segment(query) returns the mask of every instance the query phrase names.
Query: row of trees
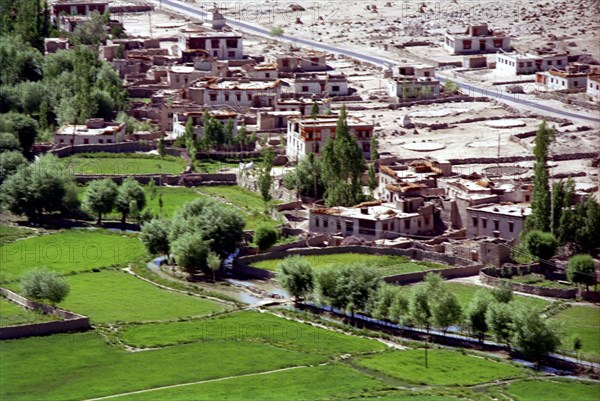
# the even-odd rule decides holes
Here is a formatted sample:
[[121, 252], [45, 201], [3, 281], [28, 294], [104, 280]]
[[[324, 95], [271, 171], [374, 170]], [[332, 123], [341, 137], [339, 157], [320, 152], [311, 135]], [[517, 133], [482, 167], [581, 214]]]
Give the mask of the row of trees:
[[236, 250], [243, 238], [243, 229], [245, 222], [234, 210], [222, 204], [206, 198], [200, 198], [185, 204], [171, 219], [154, 219], [143, 224], [140, 237], [148, 252], [154, 255], [164, 255], [169, 259], [173, 256], [178, 266], [191, 274], [200, 271], [214, 273], [221, 265], [221, 261], [230, 255]]
[[134, 179], [128, 176], [119, 187], [111, 179], [95, 180], [90, 182], [85, 192], [84, 203], [85, 208], [98, 216], [97, 220], [97, 224], [101, 224], [102, 220], [102, 215], [117, 210], [121, 215], [121, 222], [125, 223], [128, 215], [139, 216], [146, 205], [146, 197], [143, 187]]
[[428, 332], [432, 327], [445, 331], [452, 326], [463, 327], [482, 341], [490, 331], [499, 341], [515, 346], [525, 354], [539, 361], [542, 356], [557, 349], [561, 342], [558, 329], [540, 316], [539, 311], [525, 308], [514, 302], [512, 288], [508, 282], [493, 290], [479, 289], [466, 307], [462, 308], [457, 298], [444, 283], [440, 275], [430, 273], [426, 276], [423, 284], [409, 288], [384, 284], [374, 270], [362, 265], [346, 265], [320, 271], [315, 274], [307, 260], [299, 256], [292, 256], [284, 260], [279, 267], [278, 278], [283, 287], [293, 296], [296, 301], [309, 297], [315, 298], [318, 302], [349, 312], [353, 315], [359, 310], [376, 318], [404, 325], [424, 327]]
[[[527, 218], [523, 235], [525, 236], [532, 231], [551, 233], [559, 245], [569, 246], [575, 252], [589, 252], [600, 245], [600, 205], [591, 197], [580, 203], [575, 203], [575, 184], [571, 179], [554, 184], [551, 192], [547, 165], [549, 148], [556, 134], [555, 129], [547, 126], [545, 120], [537, 130], [534, 151], [535, 160], [534, 169], [534, 185], [531, 204], [532, 212]], [[534, 255], [544, 259], [550, 258], [554, 252], [543, 257], [534, 253]], [[535, 235], [540, 238], [540, 233]]]
[[183, 145], [189, 148], [191, 146], [201, 150], [217, 150], [226, 149], [234, 147], [242, 147], [247, 146], [256, 142], [256, 134], [247, 132], [245, 125], [240, 126], [236, 134], [234, 134], [235, 122], [230, 118], [224, 124], [214, 116], [205, 110], [202, 117], [202, 136], [198, 138], [195, 135], [195, 129], [194, 120], [190, 117], [186, 123], [184, 135], [179, 141], [178, 145]]

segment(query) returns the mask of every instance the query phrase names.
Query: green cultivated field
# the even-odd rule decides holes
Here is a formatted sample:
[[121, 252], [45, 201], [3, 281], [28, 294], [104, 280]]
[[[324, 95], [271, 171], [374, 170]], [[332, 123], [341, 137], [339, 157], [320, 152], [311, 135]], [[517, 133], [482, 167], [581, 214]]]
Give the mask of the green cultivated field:
[[167, 174], [181, 174], [185, 169], [185, 161], [181, 158], [166, 156], [162, 159], [156, 156], [145, 155], [141, 157], [134, 157], [129, 154], [117, 154], [119, 157], [86, 157], [79, 155], [67, 157], [62, 160], [66, 167], [75, 174], [85, 174], [89, 175], [100, 174], [121, 174], [125, 175], [158, 173]]
[[386, 346], [380, 342], [343, 334], [288, 320], [275, 316], [269, 313], [245, 312], [237, 312], [209, 319], [180, 322], [146, 324], [129, 326], [120, 335], [123, 342], [136, 347], [153, 347], [192, 342], [235, 341], [266, 342], [278, 347], [282, 347], [310, 353], [332, 356], [348, 353], [364, 353], [384, 350]]
[[[465, 284], [451, 282], [445, 284], [450, 291], [454, 293], [462, 307], [465, 308], [478, 290], [483, 288], [475, 285]], [[518, 295], [514, 295], [515, 302], [519, 303], [531, 308], [536, 308], [540, 310], [549, 305], [549, 302], [543, 299]]]
[[15, 303], [10, 301], [3, 297], [0, 297], [0, 327], [26, 324], [43, 322], [56, 320], [53, 316], [30, 310], [27, 309]]
[[237, 209], [241, 210], [246, 221], [246, 230], [254, 230], [259, 224], [264, 223], [277, 225], [277, 222], [264, 213], [265, 207], [263, 200], [259, 194], [245, 189], [238, 186], [204, 186], [197, 189], [204, 194], [228, 203]]
[[0, 225], [0, 245], [8, 243], [24, 237], [32, 236], [36, 235], [36, 231], [24, 228], [5, 225]]
[[339, 399], [340, 396], [357, 395], [365, 391], [377, 389], [383, 386], [375, 379], [360, 374], [348, 366], [335, 364], [329, 366], [307, 367], [295, 369], [264, 375], [228, 379], [223, 381], [213, 382], [120, 397], [115, 399], [122, 401], [168, 400], [175, 401], [203, 401], [208, 400], [231, 401], [249, 400], [272, 401], [305, 401], [323, 399]]
[[159, 194], [162, 194], [163, 205], [162, 214], [163, 217], [170, 217], [186, 203], [194, 200], [202, 196], [198, 192], [196, 188], [178, 187], [157, 187], [156, 195], [152, 200], [146, 186], [144, 188], [146, 193], [147, 206], [145, 206], [157, 215], [160, 213], [159, 202]]
[[395, 351], [362, 358], [356, 361], [360, 365], [412, 384], [428, 384], [452, 386], [461, 385], [471, 385], [493, 381], [498, 379], [520, 377], [524, 375], [523, 371], [516, 367], [506, 364], [468, 355], [464, 355], [457, 351], [441, 350], [428, 350], [428, 359], [429, 367], [425, 368], [424, 364], [425, 350], [413, 350]]
[[[330, 268], [338, 264], [364, 264], [378, 270], [382, 276], [386, 276], [404, 273], [427, 270], [449, 268], [447, 266], [424, 261], [414, 261], [402, 256], [376, 255], [372, 255], [352, 253], [341, 253], [343, 254], [323, 255], [311, 255], [302, 257], [309, 262], [313, 269], [320, 270]], [[263, 269], [277, 272], [278, 266], [282, 259], [276, 259], [274, 260], [267, 260], [253, 263], [252, 266]]]
[[124, 264], [146, 254], [142, 244], [135, 236], [123, 235], [96, 230], [81, 230], [61, 231], [54, 234], [45, 235], [14, 242], [0, 246], [1, 271], [4, 280], [14, 280], [27, 271], [37, 267], [44, 267], [62, 273], [76, 272]]
[[98, 273], [85, 273], [67, 277], [71, 287], [71, 292], [59, 306], [66, 309], [89, 316], [92, 321], [104, 323], [108, 322], [125, 321], [134, 322], [152, 320], [171, 320], [188, 317], [205, 315], [213, 312], [222, 311], [224, 307], [212, 301], [198, 297], [164, 290], [124, 272], [114, 271], [105, 271]]
[[239, 169], [239, 162], [224, 162], [216, 160], [206, 159], [202, 159], [200, 160], [196, 160], [195, 167], [196, 165], [196, 171], [200, 173], [216, 173], [223, 169]]
[[196, 343], [140, 352], [129, 352], [107, 345], [101, 335], [94, 331], [81, 334], [68, 334], [3, 341], [0, 362], [0, 400], [76, 400], [181, 383], [185, 383], [272, 370], [292, 366], [317, 364], [324, 362], [326, 358], [260, 344], [237, 342]]
[[582, 347], [581, 352], [583, 356], [589, 355], [597, 359], [600, 355], [600, 308], [589, 306], [573, 306], [560, 312], [552, 318], [555, 320], [564, 323], [564, 328], [568, 336], [578, 335], [582, 340]]
[[557, 381], [550, 381], [528, 380], [514, 383], [508, 386], [508, 392], [512, 399], [520, 401], [598, 401], [600, 398], [600, 383], [596, 383]]

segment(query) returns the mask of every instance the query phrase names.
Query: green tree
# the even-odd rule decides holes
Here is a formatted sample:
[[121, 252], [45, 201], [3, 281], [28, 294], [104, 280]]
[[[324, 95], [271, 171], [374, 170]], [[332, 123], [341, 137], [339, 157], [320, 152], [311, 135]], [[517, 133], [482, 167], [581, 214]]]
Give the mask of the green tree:
[[143, 224], [141, 228], [140, 239], [148, 252], [153, 255], [165, 255], [169, 258], [170, 247], [169, 234], [171, 226], [171, 221], [167, 219], [153, 219]]
[[200, 235], [189, 233], [185, 233], [171, 244], [172, 251], [178, 266], [190, 274], [194, 274], [199, 270], [203, 270], [206, 266], [209, 249], [207, 244]]
[[258, 246], [261, 251], [267, 250], [277, 242], [278, 238], [278, 231], [272, 226], [268, 224], [259, 224], [255, 230], [253, 239], [254, 243]]
[[491, 294], [498, 302], [503, 303], [509, 303], [513, 298], [513, 290], [511, 282], [507, 280], [502, 280], [497, 286], [491, 289]]
[[513, 328], [512, 343], [525, 355], [533, 359], [539, 366], [541, 361], [544, 356], [555, 351], [559, 347], [561, 342], [559, 334], [556, 329], [549, 325], [547, 321], [542, 318], [537, 310], [533, 309], [518, 308], [513, 317], [514, 321]]
[[449, 79], [448, 78], [445, 82], [444, 87], [444, 91], [449, 94], [455, 94], [459, 93], [460, 89], [459, 85], [455, 82]]
[[165, 156], [166, 154], [166, 146], [164, 138], [160, 137], [157, 144], [157, 151], [161, 158]]
[[549, 176], [547, 166], [549, 147], [555, 135], [555, 130], [547, 126], [544, 120], [540, 125], [536, 133], [534, 152], [535, 161], [532, 200], [531, 204], [532, 212], [527, 218], [525, 227], [527, 231], [533, 230], [546, 231], [550, 231], [551, 221], [552, 216], [551, 209], [551, 198], [549, 186]]
[[284, 182], [289, 189], [295, 189], [303, 196], [309, 196], [314, 198], [318, 198], [322, 195], [324, 190], [321, 172], [321, 159], [315, 156], [314, 153], [310, 153], [307, 157], [302, 158], [295, 169], [284, 176]]
[[281, 262], [279, 263], [278, 268], [277, 278], [282, 287], [294, 298], [294, 302], [298, 302], [299, 300], [303, 299], [313, 291], [314, 281], [315, 280], [313, 271], [307, 260], [298, 255], [294, 255], [286, 258]]
[[102, 218], [102, 214], [110, 213], [114, 208], [117, 195], [117, 185], [110, 179], [105, 179], [101, 180], [95, 180], [90, 182], [86, 191], [84, 204], [87, 209], [98, 215], [97, 224], [101, 224]]
[[122, 214], [121, 222], [124, 224], [128, 215], [132, 212], [131, 204], [134, 203], [134, 209], [139, 212], [143, 210], [146, 205], [146, 195], [140, 183], [131, 177], [126, 178], [118, 189], [115, 201], [115, 209]]
[[27, 161], [23, 155], [18, 151], [11, 151], [0, 153], [0, 184], [9, 176], [17, 171], [20, 166], [25, 166], [27, 163]]
[[75, 45], [97, 45], [106, 43], [108, 35], [106, 31], [104, 19], [102, 15], [95, 11], [91, 13], [91, 14], [89, 19], [84, 23], [77, 26], [71, 36], [71, 39]]
[[373, 163], [374, 162], [379, 158], [379, 143], [376, 137], [374, 135], [371, 139], [370, 144], [370, 159]]
[[35, 300], [47, 300], [54, 304], [59, 303], [66, 298], [70, 290], [70, 287], [67, 281], [56, 273], [49, 271], [44, 268], [31, 270], [22, 275], [20, 282], [22, 293], [25, 297], [34, 299]]
[[229, 145], [233, 144], [233, 140], [234, 134], [233, 136], [234, 127], [234, 123], [233, 119], [229, 118], [225, 124], [223, 130], [223, 139], [224, 143]]
[[351, 135], [347, 123], [346, 109], [342, 106], [336, 129], [335, 140], [329, 138], [323, 150], [322, 159], [322, 173], [325, 190], [325, 201], [328, 206], [351, 206], [361, 202], [363, 197], [360, 179], [361, 175], [366, 169], [366, 165], [362, 151], [358, 145], [355, 138]]
[[409, 311], [410, 319], [414, 324], [425, 327], [428, 332], [432, 322], [432, 315], [429, 302], [429, 297], [430, 295], [426, 286], [422, 285], [418, 285], [413, 288], [409, 301]]
[[20, 146], [25, 152], [29, 152], [37, 136], [38, 126], [37, 122], [31, 117], [27, 115], [12, 112], [0, 116], [0, 131], [9, 132], [13, 132], [18, 139]]
[[284, 35], [284, 29], [280, 26], [275, 26], [271, 28], [269, 34], [272, 37], [280, 37]]
[[206, 262], [207, 267], [208, 269], [212, 274], [213, 283], [214, 282], [216, 282], [216, 274], [219, 269], [220, 269], [222, 262], [220, 257], [215, 253], [211, 251], [209, 251], [207, 255]]
[[373, 164], [371, 164], [370, 166], [369, 164], [368, 175], [368, 187], [371, 193], [372, 194], [375, 189], [376, 189], [378, 184], [377, 179], [375, 168]]
[[477, 292], [466, 308], [465, 313], [466, 325], [472, 333], [478, 337], [481, 342], [485, 339], [485, 335], [489, 328], [487, 324], [486, 317], [487, 310], [490, 304], [493, 300], [493, 298], [487, 290], [481, 289], [477, 291]]
[[534, 230], [527, 233], [524, 243], [526, 250], [539, 259], [541, 263], [547, 263], [550, 258], [555, 254], [558, 244], [558, 242], [552, 233]]
[[564, 243], [560, 235], [561, 229], [561, 217], [563, 213], [573, 205], [574, 201], [575, 182], [570, 178], [566, 181], [561, 181], [553, 185], [552, 190], [552, 208], [551, 231], [559, 240], [563, 244], [567, 242], [566, 238]]
[[595, 266], [593, 258], [587, 254], [580, 254], [574, 256], [569, 259], [567, 267], [567, 278], [573, 283], [584, 284], [589, 291], [589, 285], [594, 285], [596, 282]]
[[510, 338], [512, 333], [513, 317], [512, 319], [514, 306], [513, 304], [502, 302], [490, 302], [485, 315], [485, 321], [488, 328], [495, 336], [498, 341], [502, 341], [508, 345], [510, 345]]
[[461, 307], [455, 295], [449, 291], [445, 290], [439, 293], [435, 298], [430, 300], [431, 306], [430, 306], [432, 322], [437, 327], [445, 331], [450, 326], [460, 322], [462, 315]]
[[273, 179], [271, 175], [272, 166], [276, 155], [272, 148], [266, 148], [262, 153], [263, 160], [260, 167], [257, 180], [257, 184], [262, 198], [266, 206], [272, 198], [271, 191], [273, 184]]
[[9, 132], [0, 132], [0, 153], [12, 151], [22, 151], [18, 140], [14, 134]]
[[311, 118], [316, 119], [318, 118], [320, 111], [318, 103], [315, 101], [314, 100], [311, 109], [311, 114], [310, 112]]

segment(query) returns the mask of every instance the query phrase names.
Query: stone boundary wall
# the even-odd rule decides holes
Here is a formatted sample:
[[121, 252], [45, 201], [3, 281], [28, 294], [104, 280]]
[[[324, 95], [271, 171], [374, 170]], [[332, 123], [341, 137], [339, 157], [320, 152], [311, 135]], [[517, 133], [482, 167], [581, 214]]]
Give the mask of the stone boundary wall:
[[[496, 164], [494, 163], [508, 164], [523, 161], [529, 161], [534, 160], [533, 156], [528, 155], [526, 156], [496, 157], [479, 158], [447, 159], [452, 165], [475, 164]], [[572, 160], [587, 159], [591, 159], [597, 157], [597, 154], [593, 152], [578, 152], [578, 153], [550, 155], [549, 160], [558, 161]]]
[[[540, 286], [510, 282], [514, 291], [527, 293], [541, 296], [565, 299], [575, 299], [579, 297], [587, 301], [594, 302], [598, 302], [600, 299], [600, 292], [596, 291], [585, 291], [578, 288], [565, 289], [544, 287]], [[479, 273], [480, 280], [485, 284], [495, 287], [499, 285], [501, 281], [505, 279], [489, 274], [493, 268], [483, 268]], [[532, 273], [537, 273], [541, 272], [540, 266], [533, 265], [528, 271]], [[517, 271], [523, 266], [513, 266], [511, 272]]]
[[32, 336], [39, 336], [76, 331], [84, 331], [90, 328], [89, 318], [79, 314], [29, 300], [5, 288], [0, 288], [0, 294], [13, 301], [29, 309], [34, 309], [41, 310], [47, 314], [51, 314], [63, 320], [4, 327], [0, 327], [0, 340], [13, 339]]
[[237, 178], [236, 174], [231, 173], [215, 174], [192, 174], [172, 175], [150, 174], [114, 175], [107, 174], [87, 175], [74, 175], [77, 182], [83, 184], [96, 180], [108, 178], [119, 184], [126, 178], [131, 177], [140, 183], [145, 185], [153, 180], [157, 185], [186, 186], [190, 187], [195, 186], [226, 185], [237, 185]]
[[[477, 275], [481, 269], [481, 265], [472, 263], [472, 261], [444, 254], [436, 253], [413, 248], [404, 249], [398, 248], [387, 248], [360, 246], [341, 246], [337, 247], [313, 248], [292, 248], [285, 251], [264, 253], [260, 254], [241, 257], [232, 262], [234, 271], [242, 274], [251, 275], [255, 272], [257, 277], [272, 277], [274, 273], [259, 269], [250, 266], [252, 263], [267, 260], [282, 259], [290, 255], [333, 256], [337, 254], [350, 253], [358, 253], [374, 255], [404, 256], [414, 260], [423, 260], [457, 266], [447, 269], [401, 274], [383, 278], [387, 283], [404, 284], [413, 283], [422, 280], [425, 274], [431, 271], [436, 272], [447, 278], [465, 277], [470, 276]], [[271, 273], [266, 276], [264, 272]]]
[[392, 110], [395, 110], [399, 108], [412, 106], [415, 105], [425, 105], [441, 103], [469, 102], [488, 102], [491, 100], [489, 98], [481, 96], [482, 97], [475, 97], [464, 95], [459, 96], [455, 96], [442, 98], [410, 101], [405, 101], [399, 100], [400, 103], [395, 104], [391, 104], [387, 107]]

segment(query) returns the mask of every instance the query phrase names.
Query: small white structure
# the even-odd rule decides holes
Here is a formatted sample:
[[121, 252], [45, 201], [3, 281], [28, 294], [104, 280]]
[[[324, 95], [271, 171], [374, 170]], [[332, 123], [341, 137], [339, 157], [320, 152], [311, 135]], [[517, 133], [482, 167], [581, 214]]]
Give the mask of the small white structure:
[[[320, 154], [326, 143], [329, 138], [334, 137], [338, 119], [338, 116], [319, 116], [316, 118], [309, 117], [303, 118], [288, 118], [287, 142], [286, 155], [291, 160], [298, 160], [304, 157], [310, 153]], [[353, 116], [347, 116], [347, 124], [351, 135], [355, 137], [366, 159], [370, 159], [370, 141], [373, 135], [374, 125], [365, 122]]]
[[247, 71], [248, 77], [258, 79], [276, 79], [280, 76], [276, 64], [261, 63], [250, 67]]
[[121, 123], [106, 122], [101, 119], [89, 119], [85, 125], [64, 125], [54, 133], [54, 142], [57, 147], [61, 147], [74, 145], [95, 144], [108, 144], [122, 142], [124, 139], [126, 131], [125, 124]]
[[538, 72], [536, 75], [536, 82], [541, 85], [545, 86], [549, 90], [585, 90], [588, 80], [586, 72], [572, 72], [561, 70], [551, 70], [544, 72]]
[[167, 79], [170, 89], [178, 89], [182, 88], [187, 87], [194, 81], [203, 76], [210, 75], [211, 71], [201, 71], [197, 70], [192, 66], [170, 66], [167, 71]]
[[451, 54], [467, 54], [494, 53], [500, 50], [508, 51], [511, 49], [510, 44], [510, 38], [502, 33], [493, 31], [488, 28], [487, 24], [469, 26], [466, 31], [455, 31], [457, 32], [446, 31], [444, 39], [444, 48]]
[[241, 79], [214, 78], [207, 80], [200, 80], [189, 87], [189, 96], [191, 100], [197, 104], [202, 104], [206, 106], [221, 106], [225, 105], [237, 108], [260, 107], [273, 107], [281, 92], [281, 80]]
[[566, 53], [535, 54], [527, 53], [524, 56], [517, 53], [501, 53], [503, 52], [497, 54], [496, 69], [500, 72], [513, 75], [530, 74], [538, 72], [547, 71], [553, 68], [564, 68], [568, 63], [568, 57]]
[[483, 204], [466, 208], [467, 214], [467, 234], [468, 238], [472, 238], [484, 236], [515, 240], [519, 241], [519, 235], [523, 228], [527, 216], [532, 212], [529, 204]]
[[346, 96], [350, 94], [347, 78], [343, 75], [336, 75], [324, 76], [313, 75], [305, 77], [298, 77], [294, 78], [293, 87], [294, 93], [309, 96], [313, 95], [340, 96]]
[[388, 95], [392, 97], [396, 97], [400, 99], [426, 99], [439, 97], [440, 91], [440, 82], [433, 78], [421, 77], [421, 78], [406, 76], [402, 76], [400, 77], [392, 77], [388, 79]]
[[328, 68], [326, 61], [326, 53], [315, 51], [296, 51], [283, 55], [280, 54], [266, 57], [266, 62], [277, 65], [280, 72], [288, 73], [295, 72], [305, 72], [326, 71]]
[[587, 95], [593, 99], [599, 102], [600, 98], [600, 75], [594, 75], [590, 74], [588, 76], [586, 90]]

